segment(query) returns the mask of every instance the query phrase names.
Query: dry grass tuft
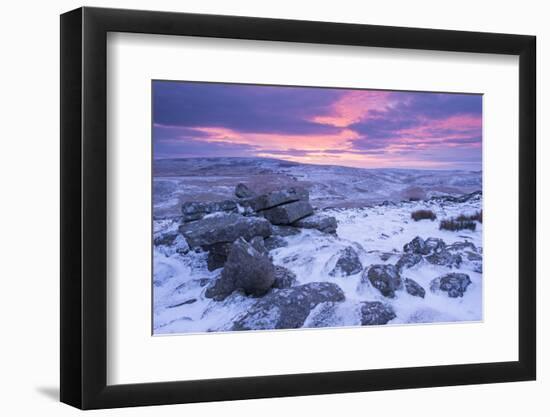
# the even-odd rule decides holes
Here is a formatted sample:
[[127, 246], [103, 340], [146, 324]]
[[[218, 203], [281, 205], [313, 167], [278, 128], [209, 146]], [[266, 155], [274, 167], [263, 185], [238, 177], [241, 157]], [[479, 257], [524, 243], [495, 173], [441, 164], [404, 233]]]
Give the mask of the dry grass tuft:
[[423, 220], [424, 219], [428, 219], [432, 221], [436, 219], [436, 215], [433, 211], [429, 210], [417, 210], [411, 213], [411, 218], [415, 221]]

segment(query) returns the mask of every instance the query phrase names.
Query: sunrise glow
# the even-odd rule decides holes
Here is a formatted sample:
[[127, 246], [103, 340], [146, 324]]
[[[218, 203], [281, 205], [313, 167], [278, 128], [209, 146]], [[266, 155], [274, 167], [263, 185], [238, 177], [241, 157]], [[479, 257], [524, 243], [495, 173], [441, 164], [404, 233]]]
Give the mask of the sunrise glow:
[[304, 163], [340, 165], [367, 168], [481, 169], [482, 117], [482, 95], [316, 88], [306, 87], [287, 87], [210, 83], [153, 81], [153, 141], [155, 158], [224, 157], [269, 157]]

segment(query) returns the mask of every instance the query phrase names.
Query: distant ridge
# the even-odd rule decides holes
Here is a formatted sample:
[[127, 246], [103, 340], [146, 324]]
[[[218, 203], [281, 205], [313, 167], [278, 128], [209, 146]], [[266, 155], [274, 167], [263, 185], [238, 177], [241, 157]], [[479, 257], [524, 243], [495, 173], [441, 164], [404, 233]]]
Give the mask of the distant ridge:
[[190, 175], [194, 168], [198, 168], [202, 170], [208, 164], [214, 164], [221, 167], [230, 166], [237, 167], [239, 166], [260, 169], [270, 169], [296, 167], [300, 166], [355, 171], [377, 171], [400, 172], [438, 173], [445, 172], [461, 172], [477, 174], [481, 174], [480, 170], [438, 169], [404, 168], [395, 167], [389, 168], [370, 168], [354, 167], [330, 164], [322, 164], [304, 163], [274, 158], [260, 157], [190, 157], [186, 158], [158, 158], [153, 160], [153, 170], [155, 176], [178, 175]]

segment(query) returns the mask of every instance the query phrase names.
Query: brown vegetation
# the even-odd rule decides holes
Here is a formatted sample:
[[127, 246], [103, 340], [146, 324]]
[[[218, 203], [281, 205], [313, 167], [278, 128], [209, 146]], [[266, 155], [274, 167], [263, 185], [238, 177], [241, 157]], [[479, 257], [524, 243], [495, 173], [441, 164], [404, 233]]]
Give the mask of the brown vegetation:
[[436, 215], [433, 211], [429, 210], [417, 210], [411, 213], [411, 218], [415, 221], [423, 220], [424, 219], [428, 219], [432, 221], [436, 219]]
[[482, 210], [479, 211], [469, 215], [462, 214], [457, 217], [456, 216], [456, 220], [461, 221], [477, 221], [481, 223], [482, 223]]

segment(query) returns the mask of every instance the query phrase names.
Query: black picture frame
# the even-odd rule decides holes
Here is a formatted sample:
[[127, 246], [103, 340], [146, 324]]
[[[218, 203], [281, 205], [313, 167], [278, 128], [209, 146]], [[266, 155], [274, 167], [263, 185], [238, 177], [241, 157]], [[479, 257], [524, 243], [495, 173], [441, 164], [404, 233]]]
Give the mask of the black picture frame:
[[[90, 409], [290, 396], [534, 380], [536, 376], [536, 39], [532, 36], [288, 20], [163, 12], [93, 8], [85, 7], [63, 14], [61, 18], [61, 307], [61, 401], [82, 409]], [[328, 44], [514, 55], [519, 56], [519, 271], [519, 361], [506, 362], [299, 374], [120, 385], [107, 386], [107, 284], [107, 180], [106, 41], [108, 32], [120, 32]]]

